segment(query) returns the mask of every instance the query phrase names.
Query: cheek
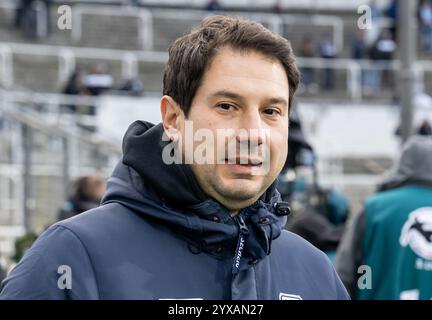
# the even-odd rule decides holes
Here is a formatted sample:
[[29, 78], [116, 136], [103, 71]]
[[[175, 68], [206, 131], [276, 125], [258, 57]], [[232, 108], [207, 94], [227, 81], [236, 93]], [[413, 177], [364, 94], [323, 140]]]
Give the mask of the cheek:
[[276, 135], [272, 135], [271, 143], [270, 148], [272, 160], [271, 162], [275, 165], [275, 169], [279, 169], [279, 166], [283, 166], [286, 160], [288, 148], [288, 140], [287, 135], [283, 134], [280, 134]]

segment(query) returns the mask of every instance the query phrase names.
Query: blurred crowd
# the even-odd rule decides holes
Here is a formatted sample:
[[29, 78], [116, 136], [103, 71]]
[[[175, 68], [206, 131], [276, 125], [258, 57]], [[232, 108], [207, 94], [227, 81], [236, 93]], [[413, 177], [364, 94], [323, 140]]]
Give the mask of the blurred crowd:
[[[336, 189], [322, 187], [318, 181], [317, 158], [312, 147], [305, 138], [299, 118], [294, 113], [290, 120], [289, 153], [285, 166], [280, 174], [278, 188], [284, 200], [288, 201], [292, 208], [292, 215], [288, 218], [287, 229], [301, 236], [326, 253], [334, 263], [337, 271], [353, 299], [430, 299], [432, 295], [432, 283], [429, 278], [432, 267], [432, 131], [430, 123], [424, 119], [413, 136], [403, 145], [393, 167], [376, 187], [376, 193], [364, 200], [364, 206], [360, 212], [351, 212], [349, 199]], [[361, 277], [365, 267], [373, 271], [363, 284]]]
[[[117, 84], [115, 84], [114, 79], [109, 73], [107, 65], [103, 63], [99, 63], [95, 65], [88, 71], [83, 67], [77, 66], [70, 76], [62, 92], [64, 94], [78, 96], [99, 96], [108, 92], [111, 94], [135, 96], [141, 96], [144, 92], [144, 86], [138, 77], [130, 77], [123, 79]], [[95, 115], [96, 111], [95, 107], [86, 105], [81, 107], [77, 105], [66, 105], [62, 107], [68, 112], [91, 115]]]
[[[332, 35], [325, 33], [313, 35], [305, 35], [300, 45], [293, 44], [298, 57], [327, 59], [346, 58], [372, 62], [369, 64], [363, 65], [359, 80], [361, 84], [363, 93], [367, 96], [371, 95], [375, 96], [379, 95], [383, 87], [394, 88], [395, 80], [395, 73], [389, 68], [390, 64], [396, 56], [398, 48], [397, 43], [398, 9], [397, 0], [391, 0], [385, 8], [379, 5], [373, 0], [368, 3], [370, 10], [372, 21], [371, 25], [364, 30], [358, 29], [354, 35], [350, 44], [350, 56], [345, 56], [348, 51], [343, 48], [338, 48]], [[104, 91], [114, 89], [118, 92], [139, 95], [143, 93], [143, 85], [137, 76], [123, 81], [113, 88], [113, 81], [105, 67], [101, 67], [102, 63], [90, 70], [89, 74], [84, 75], [83, 83], [79, 86], [75, 82], [79, 82], [79, 76], [86, 72], [78, 67], [70, 80], [66, 91], [73, 91], [68, 94], [84, 94], [97, 95]], [[18, 0], [15, 18], [15, 27], [21, 30], [28, 38], [45, 37], [49, 35], [51, 28], [50, 13], [52, 5], [52, 0]], [[329, 63], [320, 67], [305, 66], [302, 70], [302, 82], [299, 89], [299, 94], [306, 93], [315, 94], [323, 91], [330, 92], [337, 88], [336, 69]], [[419, 0], [417, 12], [419, 35], [419, 49], [422, 54], [428, 56], [432, 53], [432, 0]], [[217, 0], [209, 0], [202, 8], [212, 12], [221, 12], [231, 9]], [[265, 9], [277, 14], [289, 12], [282, 5], [282, 1], [276, 1], [273, 7]], [[145, 0], [131, 0], [126, 3], [131, 6], [146, 6]], [[39, 25], [45, 26], [41, 35], [37, 34], [38, 19], [44, 19]], [[46, 14], [40, 15], [35, 12], [43, 10]]]

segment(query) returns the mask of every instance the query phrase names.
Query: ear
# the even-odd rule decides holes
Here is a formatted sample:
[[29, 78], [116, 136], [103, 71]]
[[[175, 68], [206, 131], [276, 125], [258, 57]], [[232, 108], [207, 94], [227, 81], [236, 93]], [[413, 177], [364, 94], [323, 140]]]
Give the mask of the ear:
[[162, 120], [164, 129], [166, 134], [167, 134], [171, 141], [177, 141], [179, 137], [179, 132], [184, 121], [184, 113], [179, 104], [171, 97], [165, 94], [161, 99], [160, 104]]

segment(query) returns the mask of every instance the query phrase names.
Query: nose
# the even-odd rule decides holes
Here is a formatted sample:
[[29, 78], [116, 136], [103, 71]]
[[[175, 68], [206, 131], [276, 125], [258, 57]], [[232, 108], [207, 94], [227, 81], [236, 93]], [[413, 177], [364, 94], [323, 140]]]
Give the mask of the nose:
[[259, 110], [249, 110], [243, 114], [240, 120], [241, 122], [236, 137], [237, 142], [241, 144], [245, 143], [249, 143], [249, 145], [254, 145], [258, 146], [264, 143], [265, 139], [265, 133], [263, 123]]

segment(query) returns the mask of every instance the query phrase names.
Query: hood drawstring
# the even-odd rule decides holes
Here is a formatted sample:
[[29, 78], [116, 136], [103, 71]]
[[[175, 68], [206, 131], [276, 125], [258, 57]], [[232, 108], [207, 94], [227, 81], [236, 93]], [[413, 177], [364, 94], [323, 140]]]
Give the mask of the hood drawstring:
[[240, 262], [243, 252], [245, 244], [245, 238], [249, 233], [249, 231], [241, 215], [240, 214], [235, 217], [234, 218], [237, 223], [239, 227], [239, 235], [237, 244], [233, 260], [232, 270], [232, 274], [236, 274], [239, 272]]

